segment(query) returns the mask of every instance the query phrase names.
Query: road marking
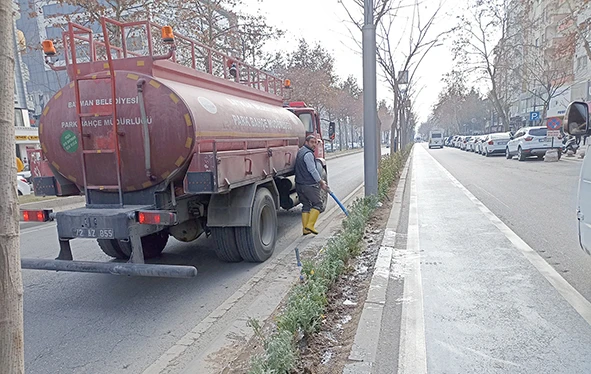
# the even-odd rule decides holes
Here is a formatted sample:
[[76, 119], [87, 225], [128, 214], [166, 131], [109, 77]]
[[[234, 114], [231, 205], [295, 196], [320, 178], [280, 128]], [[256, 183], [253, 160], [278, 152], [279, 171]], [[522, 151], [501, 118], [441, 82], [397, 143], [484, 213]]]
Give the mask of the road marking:
[[495, 199], [500, 203], [506, 207], [510, 209], [510, 207], [501, 200], [491, 193], [485, 189], [475, 184], [473, 186], [479, 189], [490, 196]]
[[54, 228], [56, 227], [56, 223], [50, 223], [48, 224], [44, 224], [39, 227], [25, 228], [27, 229], [20, 230], [20, 234], [23, 235], [25, 235], [31, 233], [36, 232], [50, 228]]
[[[419, 226], [416, 181], [416, 174], [417, 168], [413, 166], [413, 173], [411, 178], [410, 203], [406, 254], [400, 260], [407, 263], [407, 272], [404, 277], [403, 301], [402, 308], [398, 369], [398, 374], [422, 374], [427, 373], [427, 364], [423, 296], [423, 292], [420, 262]], [[417, 158], [413, 157], [413, 163]]]
[[[164, 372], [192, 345], [228, 312], [253, 288], [271, 274], [276, 267], [284, 263], [284, 259], [288, 256], [292, 254], [293, 250], [305, 240], [309, 240], [309, 238], [304, 236], [300, 236], [290, 244], [252, 277], [241, 287], [187, 333], [165, 352], [147, 368], [143, 372], [143, 374], [158, 374]], [[340, 211], [340, 207], [336, 205], [327, 212], [321, 215], [319, 219], [319, 224], [323, 224], [327, 220]], [[357, 195], [364, 185], [362, 184], [342, 200], [344, 204]], [[291, 230], [301, 230], [301, 227], [295, 227]]]
[[427, 151], [423, 152], [430, 156], [435, 163], [453, 183], [457, 187], [481, 210], [484, 214], [513, 244], [538, 271], [561, 295], [579, 314], [590, 326], [591, 324], [591, 303], [586, 299], [573, 287], [550, 265], [533, 249], [504, 223], [466, 188], [446, 169], [431, 155]]

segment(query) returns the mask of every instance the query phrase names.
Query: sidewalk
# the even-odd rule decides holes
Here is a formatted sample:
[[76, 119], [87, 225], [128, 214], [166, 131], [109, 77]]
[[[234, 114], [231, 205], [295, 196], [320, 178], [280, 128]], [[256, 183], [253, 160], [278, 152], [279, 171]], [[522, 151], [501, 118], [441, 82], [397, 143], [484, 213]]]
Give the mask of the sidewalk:
[[[363, 314], [358, 328], [346, 373], [591, 373], [591, 359], [587, 352], [591, 342], [591, 304], [564, 280], [551, 266], [479, 201], [420, 146], [414, 146], [410, 175], [406, 182], [405, 200], [408, 211], [408, 237], [396, 232], [400, 225], [387, 227], [399, 240], [393, 240], [391, 236], [385, 236]], [[388, 281], [383, 305], [371, 299], [377, 287], [384, 284], [384, 276]], [[390, 253], [388, 268], [380, 267], [380, 258]], [[373, 324], [367, 319], [373, 309]]]

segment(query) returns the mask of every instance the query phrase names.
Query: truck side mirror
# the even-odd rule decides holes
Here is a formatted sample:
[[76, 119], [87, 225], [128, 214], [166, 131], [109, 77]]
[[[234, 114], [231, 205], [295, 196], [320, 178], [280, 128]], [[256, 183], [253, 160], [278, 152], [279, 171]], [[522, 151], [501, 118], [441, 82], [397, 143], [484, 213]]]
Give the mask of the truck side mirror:
[[564, 126], [566, 132], [571, 135], [576, 136], [582, 136], [588, 134], [589, 112], [589, 108], [587, 103], [583, 102], [572, 102], [568, 107], [565, 114], [566, 126]]
[[329, 127], [328, 131], [329, 135], [329, 138], [331, 141], [335, 139], [335, 122], [329, 122]]

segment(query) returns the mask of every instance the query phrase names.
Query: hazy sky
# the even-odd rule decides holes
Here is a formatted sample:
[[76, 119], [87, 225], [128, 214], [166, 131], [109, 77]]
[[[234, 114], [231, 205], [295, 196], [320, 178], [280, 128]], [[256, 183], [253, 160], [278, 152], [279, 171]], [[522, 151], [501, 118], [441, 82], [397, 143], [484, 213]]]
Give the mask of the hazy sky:
[[[362, 66], [361, 51], [351, 36], [350, 30], [354, 31], [356, 37], [361, 41], [361, 33], [354, 28], [342, 6], [337, 0], [303, 0], [293, 1], [271, 0], [244, 0], [247, 5], [252, 5], [246, 11], [264, 13], [271, 24], [286, 30], [287, 34], [280, 42], [271, 44], [269, 48], [293, 50], [298, 39], [303, 37], [311, 44], [318, 41], [325, 48], [334, 54], [336, 71], [340, 78], [345, 78], [349, 75], [354, 75], [362, 85]], [[417, 87], [422, 89], [415, 102], [416, 110], [421, 120], [426, 120], [442, 86], [441, 77], [452, 69], [453, 63], [449, 47], [445, 45], [432, 50], [422, 63], [418, 71]], [[440, 31], [455, 26], [455, 17], [450, 14], [467, 2], [460, 0], [448, 0], [444, 6], [436, 25]], [[393, 41], [401, 38], [412, 14], [409, 9], [400, 11], [394, 28], [397, 34], [392, 36]], [[439, 0], [422, 0], [421, 11], [425, 18], [439, 5]], [[382, 78], [378, 74], [378, 98], [390, 99], [392, 96]], [[351, 0], [343, 0], [351, 6], [350, 10], [356, 12], [361, 20], [362, 10], [354, 7]], [[401, 60], [404, 58], [404, 51], [408, 49], [408, 43], [401, 44], [398, 54]], [[405, 0], [412, 4], [413, 0]]]

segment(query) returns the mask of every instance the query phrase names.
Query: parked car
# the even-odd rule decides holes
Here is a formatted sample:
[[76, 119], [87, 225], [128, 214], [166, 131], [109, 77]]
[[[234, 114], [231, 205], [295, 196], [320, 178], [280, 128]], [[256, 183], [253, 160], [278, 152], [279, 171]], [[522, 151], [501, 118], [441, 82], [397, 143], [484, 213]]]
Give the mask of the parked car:
[[474, 152], [475, 150], [475, 145], [478, 140], [478, 137], [476, 136], [472, 136], [474, 137], [470, 137], [470, 139], [467, 143], [466, 148], [465, 150], [469, 152]]
[[482, 155], [483, 153], [484, 143], [488, 137], [488, 135], [483, 135], [478, 138], [478, 143], [477, 141], [476, 146], [475, 153], [480, 154]]
[[482, 155], [488, 157], [495, 154], [504, 154], [508, 143], [510, 139], [510, 135], [507, 133], [495, 133], [493, 134], [489, 134], [485, 139], [482, 144]]
[[17, 175], [17, 189], [18, 195], [27, 195], [31, 194], [31, 188], [29, 184], [25, 178]]
[[457, 136], [455, 140], [454, 141], [454, 147], [456, 148], [460, 148], [462, 143], [463, 143], [463, 136]]
[[517, 156], [519, 161], [523, 161], [530, 156], [536, 156], [542, 159], [548, 149], [557, 149], [559, 159], [561, 155], [561, 142], [556, 140], [552, 146], [552, 137], [547, 137], [547, 128], [539, 126], [540, 127], [525, 127], [517, 131], [509, 140], [505, 149], [505, 154], [507, 159], [511, 159], [515, 156]]
[[464, 136], [462, 140], [460, 145], [460, 149], [466, 151], [469, 143], [472, 137], [470, 136]]

